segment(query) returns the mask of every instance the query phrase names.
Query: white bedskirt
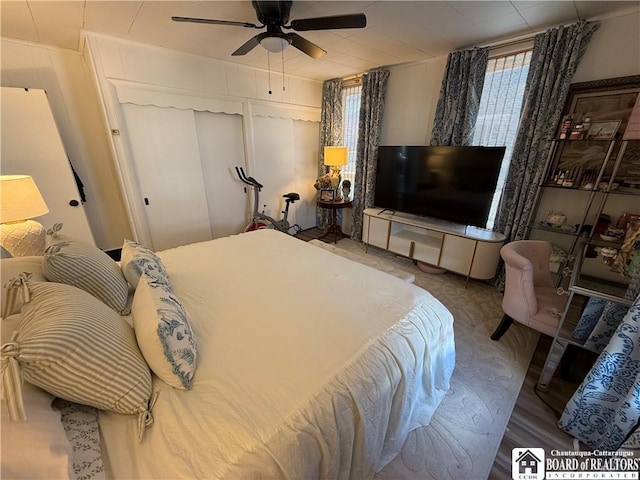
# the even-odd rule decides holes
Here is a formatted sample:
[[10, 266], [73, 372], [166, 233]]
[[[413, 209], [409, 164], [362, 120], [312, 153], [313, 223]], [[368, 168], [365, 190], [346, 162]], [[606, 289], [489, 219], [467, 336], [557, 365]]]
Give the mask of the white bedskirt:
[[106, 468], [111, 478], [278, 478], [301, 479], [328, 478], [370, 478], [397, 455], [411, 429], [427, 424], [448, 389], [455, 361], [452, 315], [436, 298], [417, 286], [272, 230], [262, 230], [159, 252], [175, 291], [189, 315], [197, 342], [198, 364], [192, 391], [175, 390], [154, 377], [154, 389], [160, 392], [152, 414], [155, 420], [140, 443], [136, 436], [136, 417], [101, 412], [100, 423]]

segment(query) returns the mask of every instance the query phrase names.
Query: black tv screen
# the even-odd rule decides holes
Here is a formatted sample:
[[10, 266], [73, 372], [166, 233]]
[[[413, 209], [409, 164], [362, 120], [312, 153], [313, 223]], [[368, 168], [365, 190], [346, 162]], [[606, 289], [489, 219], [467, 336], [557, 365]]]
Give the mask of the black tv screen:
[[375, 206], [400, 212], [441, 219], [465, 225], [485, 227], [506, 147], [454, 146], [379, 146], [378, 151], [375, 196]]

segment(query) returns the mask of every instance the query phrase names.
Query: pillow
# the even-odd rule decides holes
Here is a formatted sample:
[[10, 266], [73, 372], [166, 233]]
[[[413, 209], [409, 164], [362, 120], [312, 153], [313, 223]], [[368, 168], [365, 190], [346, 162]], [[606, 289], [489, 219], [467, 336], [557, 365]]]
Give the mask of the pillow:
[[9, 279], [16, 277], [23, 272], [31, 273], [33, 281], [47, 281], [42, 270], [42, 256], [27, 256], [22, 257], [3, 258], [0, 262], [0, 278], [2, 281], [2, 295], [0, 299], [1, 303], [1, 315], [6, 318], [10, 315], [20, 312], [22, 302], [16, 290], [14, 290], [14, 298], [10, 298], [11, 294], [6, 288]]
[[2, 401], [1, 434], [2, 455], [0, 457], [0, 477], [9, 479], [62, 479], [75, 478], [72, 460], [72, 446], [68, 440], [62, 424], [60, 412], [54, 410], [51, 406], [54, 397], [46, 392], [25, 382], [22, 391], [27, 420], [22, 422], [11, 422], [4, 400]]
[[142, 274], [146, 273], [152, 279], [166, 283], [169, 283], [167, 272], [161, 260], [153, 251], [142, 245], [125, 238], [121, 254], [121, 266], [124, 276], [131, 286], [135, 289]]
[[[25, 382], [22, 388], [23, 398], [27, 419], [23, 422], [10, 422], [6, 401], [2, 400], [2, 410], [0, 419], [2, 455], [0, 455], [0, 478], [75, 478], [72, 474], [72, 447], [66, 436], [59, 413], [50, 406], [55, 397], [48, 393]], [[18, 329], [21, 315], [15, 314], [2, 319], [0, 333], [2, 345], [9, 341], [14, 331]], [[38, 461], [34, 462], [35, 457]]]
[[196, 367], [196, 348], [193, 334], [185, 311], [169, 285], [151, 278], [146, 273], [140, 277], [133, 299], [132, 308], [133, 323], [138, 344], [149, 366], [159, 378], [172, 387], [182, 389], [190, 389], [192, 380]]
[[99, 299], [122, 315], [128, 314], [129, 310], [127, 302], [129, 286], [120, 268], [115, 261], [104, 252], [92, 245], [74, 240], [54, 232], [51, 245], [44, 252], [42, 267], [45, 276], [49, 281], [68, 284], [82, 289]]
[[70, 401], [124, 414], [139, 414], [140, 435], [144, 433], [144, 426], [152, 421], [148, 410], [151, 396], [151, 375], [136, 343], [134, 332], [119, 315], [103, 303], [85, 291], [69, 285], [51, 282], [27, 282], [27, 275], [20, 275], [21, 284], [15, 287], [24, 291], [24, 283], [28, 288], [30, 299], [24, 302], [18, 331], [14, 333], [10, 342], [2, 346], [3, 387], [8, 399], [8, 405], [13, 418], [20, 418], [22, 414], [18, 385], [21, 373], [25, 380], [56, 396]]

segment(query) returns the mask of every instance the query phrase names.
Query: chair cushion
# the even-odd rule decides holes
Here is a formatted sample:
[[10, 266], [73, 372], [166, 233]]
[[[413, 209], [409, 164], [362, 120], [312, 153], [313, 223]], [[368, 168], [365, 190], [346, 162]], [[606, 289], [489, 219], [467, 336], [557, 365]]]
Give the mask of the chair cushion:
[[548, 335], [555, 336], [560, 319], [561, 314], [565, 307], [568, 297], [567, 295], [559, 295], [556, 288], [548, 287], [537, 287], [535, 291], [538, 302], [538, 310], [530, 319], [528, 326]]

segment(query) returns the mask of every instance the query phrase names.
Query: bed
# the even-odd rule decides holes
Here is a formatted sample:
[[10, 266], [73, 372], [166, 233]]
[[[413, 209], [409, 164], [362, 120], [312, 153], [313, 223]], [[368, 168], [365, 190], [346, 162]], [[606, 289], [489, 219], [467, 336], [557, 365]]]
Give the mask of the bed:
[[[448, 389], [455, 361], [453, 319], [449, 311], [432, 295], [410, 283], [273, 230], [258, 231], [170, 249], [155, 255], [187, 317], [197, 354], [188, 388], [172, 385], [154, 373], [151, 377], [152, 399], [141, 436], [140, 416], [100, 408], [99, 421], [102, 459], [107, 478], [370, 478], [397, 455], [411, 430], [428, 423]], [[141, 341], [134, 319], [143, 315], [134, 302], [132, 314], [125, 309], [119, 312]], [[129, 284], [129, 303], [141, 294]]]

